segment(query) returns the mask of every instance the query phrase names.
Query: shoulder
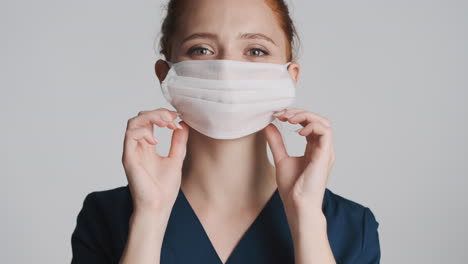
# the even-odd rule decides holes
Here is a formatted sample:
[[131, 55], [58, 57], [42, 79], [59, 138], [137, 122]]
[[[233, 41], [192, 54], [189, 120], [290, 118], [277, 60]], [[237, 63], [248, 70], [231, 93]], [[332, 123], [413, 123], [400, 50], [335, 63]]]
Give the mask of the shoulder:
[[99, 219], [111, 221], [116, 219], [117, 216], [123, 217], [131, 214], [132, 206], [131, 194], [129, 190], [128, 185], [109, 189], [101, 190], [94, 191], [87, 193], [83, 201], [82, 208], [82, 212], [99, 218]]
[[367, 206], [339, 195], [327, 188], [324, 196], [323, 211], [327, 220], [327, 226], [330, 243], [336, 256], [340, 256], [339, 259], [344, 260], [346, 256], [353, 259], [358, 259], [364, 261], [358, 263], [378, 263], [380, 256], [380, 249], [378, 229], [379, 224], [372, 210]]
[[371, 220], [376, 221], [374, 214], [371, 209], [367, 206], [340, 195], [336, 193], [328, 188], [326, 188], [324, 199], [323, 208], [324, 213], [331, 218], [332, 217], [341, 217], [345, 218], [349, 220], [356, 219], [356, 221]]
[[93, 191], [86, 194], [83, 203], [84, 205], [93, 206], [101, 208], [106, 208], [111, 210], [116, 207], [120, 207], [124, 204], [131, 202], [131, 199], [129, 189], [127, 184], [126, 186], [122, 186], [109, 189]]
[[99, 263], [116, 262], [128, 236], [128, 224], [132, 211], [132, 202], [128, 185], [109, 189], [89, 192], [83, 199], [81, 208], [76, 218], [76, 224], [71, 236], [72, 254], [73, 252], [72, 263]]
[[81, 217], [95, 217], [96, 221], [105, 218], [111, 220], [117, 215], [123, 215], [130, 214], [132, 210], [132, 204], [131, 195], [129, 190], [128, 186], [122, 186], [109, 189], [93, 191], [86, 194], [83, 200], [82, 205], [80, 212], [78, 216]]

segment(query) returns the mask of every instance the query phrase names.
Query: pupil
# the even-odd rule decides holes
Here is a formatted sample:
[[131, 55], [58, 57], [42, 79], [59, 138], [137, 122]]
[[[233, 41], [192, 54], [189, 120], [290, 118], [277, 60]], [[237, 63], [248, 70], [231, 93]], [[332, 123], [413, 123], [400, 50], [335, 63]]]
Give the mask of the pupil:
[[260, 50], [254, 49], [253, 52], [254, 52], [254, 56], [259, 56], [260, 54]]

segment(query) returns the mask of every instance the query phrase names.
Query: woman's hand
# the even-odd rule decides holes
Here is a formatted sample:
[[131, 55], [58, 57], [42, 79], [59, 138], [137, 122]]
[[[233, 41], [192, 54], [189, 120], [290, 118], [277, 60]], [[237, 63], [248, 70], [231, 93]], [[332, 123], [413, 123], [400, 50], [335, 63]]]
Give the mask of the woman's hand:
[[265, 129], [266, 136], [273, 155], [276, 169], [276, 178], [279, 192], [286, 206], [290, 207], [294, 210], [313, 210], [316, 212], [321, 212], [322, 204], [323, 199], [328, 177], [335, 159], [332, 130], [330, 121], [320, 115], [296, 108], [289, 108], [274, 114], [281, 121], [293, 124], [301, 124], [303, 127], [298, 133], [306, 138], [307, 143], [304, 156], [294, 157], [289, 156], [283, 142], [282, 136], [277, 128], [273, 124], [269, 124]]
[[273, 155], [276, 169], [276, 179], [280, 195], [284, 205], [294, 244], [295, 264], [314, 263], [336, 263], [328, 238], [326, 218], [322, 211], [322, 204], [328, 177], [335, 159], [332, 131], [330, 121], [316, 114], [296, 108], [291, 108], [274, 115], [281, 121], [287, 121], [292, 124], [300, 124], [304, 127], [297, 133], [306, 137], [307, 143], [304, 155], [297, 157], [289, 156], [283, 142], [280, 132], [273, 124], [269, 124], [264, 130]]
[[[183, 121], [179, 123], [174, 120], [177, 118], [177, 112], [162, 108], [150, 111], [142, 111], [136, 116], [128, 120], [124, 143], [124, 148], [122, 157], [122, 161], [128, 181], [133, 201], [134, 209], [146, 212], [172, 208], [178, 193], [181, 181], [182, 166], [186, 150], [186, 145], [188, 137], [188, 127]], [[155, 124], [160, 127], [167, 127], [173, 130], [172, 139], [169, 153], [167, 157], [160, 156], [156, 151], [155, 145], [159, 142], [153, 137], [153, 125]]]

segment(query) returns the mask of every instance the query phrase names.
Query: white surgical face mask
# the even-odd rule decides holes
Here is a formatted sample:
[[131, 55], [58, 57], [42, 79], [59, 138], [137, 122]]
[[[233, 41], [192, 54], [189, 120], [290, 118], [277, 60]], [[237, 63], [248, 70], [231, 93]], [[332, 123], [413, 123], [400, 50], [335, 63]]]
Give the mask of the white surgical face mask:
[[180, 114], [181, 119], [198, 132], [215, 139], [230, 139], [239, 138], [261, 130], [275, 119], [272, 113], [286, 108], [295, 102], [295, 86], [287, 70], [288, 64], [280, 64], [236, 61], [232, 60], [187, 60], [175, 63], [168, 62], [171, 67], [161, 85], [161, 89], [165, 98]]

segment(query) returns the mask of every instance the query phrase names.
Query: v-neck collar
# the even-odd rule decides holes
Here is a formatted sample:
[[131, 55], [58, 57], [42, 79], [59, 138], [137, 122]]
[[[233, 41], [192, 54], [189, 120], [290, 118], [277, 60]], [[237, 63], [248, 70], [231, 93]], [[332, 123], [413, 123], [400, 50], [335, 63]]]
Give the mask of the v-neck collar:
[[[246, 263], [246, 260], [255, 260], [255, 263], [281, 264], [294, 263], [294, 248], [289, 226], [282, 201], [279, 194], [278, 189], [274, 193], [254, 222], [245, 233], [227, 260], [226, 264]], [[170, 215], [164, 236], [161, 251], [161, 264], [177, 264], [181, 263], [204, 264], [209, 263], [222, 264], [211, 243], [206, 243], [211, 241], [207, 240], [207, 236], [198, 219], [194, 218], [194, 214], [192, 209], [183, 195], [181, 188], [179, 188], [179, 192]], [[322, 205], [322, 210], [326, 216], [334, 212], [333, 202], [330, 206], [328, 201], [333, 194], [326, 187]], [[131, 195], [128, 183], [127, 188], [130, 206], [130, 215], [133, 208], [131, 201]]]
[[[288, 263], [294, 263], [294, 251], [292, 238], [282, 200], [281, 199], [277, 187], [274, 192], [255, 219], [248, 228], [232, 251], [225, 264], [232, 264], [245, 263], [246, 259], [253, 260], [257, 263], [261, 264], [265, 263], [272, 264], [279, 263], [283, 264]], [[179, 192], [170, 215], [163, 242], [161, 263], [181, 263], [204, 264], [208, 263], [213, 264], [223, 264], [202, 225], [180, 187]], [[328, 189], [326, 189], [322, 206], [322, 210], [326, 211], [329, 196]]]
[[[179, 192], [170, 217], [166, 231], [165, 240], [169, 240], [169, 247], [173, 250], [177, 247], [185, 250], [189, 249], [190, 254], [176, 254], [175, 258], [182, 263], [216, 263], [223, 264], [200, 220], [194, 210], [181, 188], [179, 188]], [[243, 254], [249, 247], [244, 246], [245, 243], [249, 243], [248, 239], [254, 234], [262, 223], [264, 217], [271, 214], [271, 212], [280, 199], [277, 187], [260, 212], [244, 233], [224, 264], [229, 264], [236, 259], [237, 254]]]
[[[231, 259], [233, 259], [233, 256], [236, 252], [242, 246], [242, 242], [245, 240], [247, 235], [252, 232], [251, 230], [257, 226], [257, 224], [261, 219], [265, 213], [266, 210], [269, 209], [270, 205], [275, 198], [278, 192], [278, 188], [277, 187], [273, 193], [270, 196], [266, 203], [262, 208], [258, 215], [256, 216], [254, 220], [249, 226], [231, 252], [226, 261], [225, 264], [229, 264]], [[217, 258], [217, 262], [223, 263], [216, 250], [206, 231], [201, 222], [187, 198], [181, 188], [179, 191], [184, 201], [188, 206], [190, 210], [192, 215], [195, 219], [197, 225], [201, 228], [203, 235], [203, 240], [206, 241], [211, 252], [208, 254], [213, 254]]]

